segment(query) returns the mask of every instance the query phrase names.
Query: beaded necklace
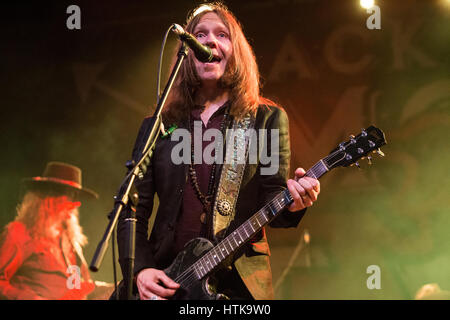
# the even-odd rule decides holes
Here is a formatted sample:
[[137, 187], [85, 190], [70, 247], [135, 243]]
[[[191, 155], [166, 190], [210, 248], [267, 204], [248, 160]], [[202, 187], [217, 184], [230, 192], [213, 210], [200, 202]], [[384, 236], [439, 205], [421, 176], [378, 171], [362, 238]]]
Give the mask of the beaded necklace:
[[[189, 119], [191, 131], [191, 162], [189, 166], [189, 172], [192, 184], [196, 194], [203, 206], [203, 211], [200, 216], [200, 220], [202, 224], [206, 224], [212, 208], [212, 201], [216, 168], [217, 159], [216, 157], [212, 165], [211, 174], [209, 179], [208, 188], [207, 194], [202, 193], [199, 186], [198, 181], [197, 174], [194, 165], [194, 143], [193, 139], [194, 125], [194, 121], [190, 116]], [[224, 130], [228, 121], [229, 107], [226, 107], [223, 120], [220, 125], [220, 132], [222, 133], [222, 137], [224, 137]], [[222, 145], [218, 145], [218, 149], [217, 147], [216, 150], [223, 147]], [[217, 155], [215, 153], [215, 158]]]

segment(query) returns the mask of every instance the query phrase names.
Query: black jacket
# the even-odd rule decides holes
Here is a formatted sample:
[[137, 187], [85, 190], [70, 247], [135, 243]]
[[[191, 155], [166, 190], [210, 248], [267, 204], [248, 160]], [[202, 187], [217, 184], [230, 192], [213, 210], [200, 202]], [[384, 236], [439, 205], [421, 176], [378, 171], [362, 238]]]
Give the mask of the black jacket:
[[[174, 242], [174, 228], [178, 214], [181, 209], [183, 191], [188, 175], [188, 164], [174, 165], [171, 160], [171, 150], [179, 141], [171, 141], [169, 137], [164, 139], [158, 138], [151, 164], [143, 180], [139, 180], [135, 183], [139, 196], [139, 200], [136, 210], [136, 248], [134, 273], [149, 267], [164, 269], [172, 262], [167, 258]], [[290, 150], [288, 119], [284, 110], [278, 107], [260, 105], [255, 120], [255, 129], [279, 129], [279, 171], [273, 175], [260, 175], [261, 164], [247, 164], [245, 169], [240, 192], [237, 202], [235, 219], [230, 226], [230, 232], [259, 210], [265, 204], [286, 187], [289, 172]], [[273, 294], [264, 292], [272, 290], [270, 268], [268, 262], [269, 248], [263, 231], [254, 241], [257, 245], [246, 244], [241, 252], [242, 259], [240, 264], [237, 268], [248, 288], [255, 298], [272, 298]], [[244, 261], [258, 255], [263, 255], [267, 259], [256, 264], [267, 271], [267, 287], [251, 288], [259, 285], [246, 281], [252, 273], [252, 267], [248, 270], [243, 270], [248, 263]], [[286, 210], [269, 224], [273, 227], [296, 227], [305, 213], [305, 209], [294, 214]], [[119, 260], [125, 278], [126, 268], [123, 255], [125, 246], [127, 242], [127, 235], [124, 220], [127, 216], [127, 210], [124, 210], [119, 219], [118, 226]], [[142, 124], [133, 151], [133, 159], [137, 160], [149, 133], [149, 125], [152, 118], [145, 118]], [[150, 238], [148, 240], [148, 222], [153, 210], [155, 192], [159, 199], [159, 206]], [[221, 164], [216, 172], [216, 183], [218, 183], [221, 171]], [[271, 143], [269, 138], [267, 145], [269, 155], [277, 150], [270, 150]]]

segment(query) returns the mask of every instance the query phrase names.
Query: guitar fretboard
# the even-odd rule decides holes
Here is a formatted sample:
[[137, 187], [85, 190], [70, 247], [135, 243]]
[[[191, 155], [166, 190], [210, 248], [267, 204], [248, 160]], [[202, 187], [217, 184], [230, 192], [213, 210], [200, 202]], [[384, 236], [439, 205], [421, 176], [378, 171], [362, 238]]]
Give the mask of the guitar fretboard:
[[[195, 279], [200, 280], [204, 278], [228, 257], [260, 231], [262, 227], [270, 222], [281, 212], [293, 202], [293, 198], [287, 188], [276, 196], [267, 204], [235, 230], [183, 272], [175, 281], [186, 287]], [[351, 136], [351, 139], [342, 143], [328, 155], [319, 161], [306, 172], [306, 176], [318, 179], [330, 170], [340, 166], [348, 166], [354, 163], [358, 160], [368, 155], [368, 153], [377, 149], [379, 154], [383, 155], [379, 148], [387, 143], [383, 132], [379, 129], [370, 125], [367, 129], [363, 129], [361, 133], [357, 136]]]
[[[206, 276], [216, 267], [245, 243], [253, 237], [267, 224], [271, 221], [282, 211], [292, 203], [293, 199], [288, 189], [281, 192], [271, 201], [267, 204], [235, 230], [193, 264], [186, 272], [193, 273], [195, 277], [199, 280]], [[306, 176], [318, 179], [329, 170], [322, 159], [306, 172]]]

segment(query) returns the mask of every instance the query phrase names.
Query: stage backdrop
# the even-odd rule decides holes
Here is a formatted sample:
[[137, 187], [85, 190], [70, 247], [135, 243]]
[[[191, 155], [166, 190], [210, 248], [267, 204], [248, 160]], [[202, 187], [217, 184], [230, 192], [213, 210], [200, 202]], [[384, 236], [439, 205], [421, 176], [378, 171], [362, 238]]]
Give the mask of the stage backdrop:
[[[226, 1], [242, 23], [247, 37], [254, 48], [263, 79], [263, 93], [283, 106], [289, 114], [292, 151], [292, 170], [299, 166], [308, 168], [325, 155], [340, 142], [372, 123], [385, 131], [389, 145], [383, 148], [386, 158], [374, 157], [374, 166], [333, 170], [322, 179], [319, 201], [309, 210], [298, 228], [288, 230], [268, 229], [277, 299], [412, 299], [419, 288], [426, 283], [438, 283], [442, 289], [450, 290], [450, 210], [448, 168], [450, 157], [449, 129], [450, 121], [450, 7], [446, 1], [378, 1], [381, 29], [369, 29], [367, 21], [372, 14], [361, 8], [357, 0], [333, 1], [295, 0]], [[0, 227], [14, 219], [22, 178], [41, 175], [47, 161], [54, 160], [70, 162], [83, 168], [83, 184], [99, 193], [101, 200], [84, 203], [81, 209], [81, 224], [89, 239], [85, 254], [89, 263], [108, 223], [107, 215], [113, 207], [113, 198], [126, 171], [124, 164], [129, 159], [138, 129], [144, 116], [151, 114], [156, 101], [156, 71], [163, 35], [172, 22], [184, 23], [187, 11], [200, 2], [168, 0], [157, 3], [140, 1], [49, 1], [12, 4], [2, 7], [3, 16], [1, 102], [1, 136]], [[75, 3], [81, 10], [81, 29], [68, 30], [66, 8]], [[94, 279], [112, 282], [111, 245], [99, 272], [93, 274]], [[163, 85], [167, 77], [168, 64], [177, 42], [175, 36], [171, 34], [165, 53]]]

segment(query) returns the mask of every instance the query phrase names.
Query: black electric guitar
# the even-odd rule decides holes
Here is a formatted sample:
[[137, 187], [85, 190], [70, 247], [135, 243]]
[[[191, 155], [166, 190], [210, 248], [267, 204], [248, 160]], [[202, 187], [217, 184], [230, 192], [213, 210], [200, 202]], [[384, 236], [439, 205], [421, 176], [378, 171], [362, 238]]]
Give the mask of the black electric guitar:
[[[291, 204], [293, 200], [289, 190], [285, 189], [272, 200], [227, 236], [215, 246], [208, 240], [204, 238], [196, 238], [188, 242], [169, 267], [163, 271], [172, 279], [181, 285], [172, 299], [207, 300], [213, 300], [227, 298], [216, 291], [210, 277], [216, 271], [241, 247], [261, 230], [267, 224], [277, 217], [277, 215]], [[330, 170], [341, 166], [346, 167], [354, 164], [359, 166], [357, 161], [366, 157], [371, 164], [370, 152], [377, 152], [380, 156], [384, 155], [379, 148], [386, 144], [385, 135], [380, 129], [370, 126], [355, 137], [351, 135], [351, 139], [338, 145], [330, 154], [319, 161], [306, 172], [306, 176], [318, 179]], [[118, 287], [120, 299], [127, 299], [123, 281]]]

